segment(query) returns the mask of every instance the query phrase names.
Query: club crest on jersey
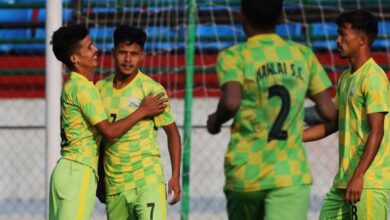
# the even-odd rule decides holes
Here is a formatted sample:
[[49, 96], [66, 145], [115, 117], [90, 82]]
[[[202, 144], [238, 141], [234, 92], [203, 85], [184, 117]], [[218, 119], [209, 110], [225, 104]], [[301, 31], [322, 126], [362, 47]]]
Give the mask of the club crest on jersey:
[[131, 107], [138, 107], [139, 106], [141, 101], [136, 98], [130, 98], [128, 101], [128, 106]]

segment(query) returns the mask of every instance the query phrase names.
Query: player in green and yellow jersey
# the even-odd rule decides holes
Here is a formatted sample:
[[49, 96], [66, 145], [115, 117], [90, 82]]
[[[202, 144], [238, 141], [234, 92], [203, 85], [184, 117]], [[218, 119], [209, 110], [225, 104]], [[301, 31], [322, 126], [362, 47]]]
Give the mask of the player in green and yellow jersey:
[[217, 74], [222, 93], [216, 112], [210, 115], [207, 123], [208, 131], [213, 134], [219, 133], [222, 124], [234, 117], [229, 145], [225, 157], [225, 169], [226, 183], [224, 188], [227, 200], [227, 207], [229, 219], [260, 219], [301, 220], [306, 219], [309, 203], [310, 186], [312, 179], [302, 139], [304, 108], [305, 97], [309, 97], [315, 102], [323, 117], [330, 120], [337, 116], [327, 89], [331, 84], [324, 70], [311, 50], [307, 47], [291, 41], [286, 41], [275, 33], [275, 26], [281, 17], [283, 0], [270, 1], [262, 0], [243, 0], [241, 6], [242, 19], [244, 30], [248, 38], [246, 42], [232, 47], [220, 52], [217, 63]]
[[390, 102], [390, 90], [388, 80], [383, 70], [375, 62], [371, 56], [370, 49], [372, 44], [378, 33], [378, 26], [376, 18], [366, 10], [357, 10], [349, 12], [342, 13], [337, 20], [338, 28], [337, 46], [341, 57], [348, 59], [351, 67], [343, 72], [339, 80], [335, 101], [338, 112], [338, 121], [315, 126], [304, 131], [304, 141], [316, 140], [339, 130], [339, 168], [332, 187], [326, 196], [320, 214], [320, 219], [387, 219], [388, 203], [390, 188], [390, 138], [389, 134], [390, 119], [388, 114]]
[[109, 123], [98, 91], [92, 81], [93, 71], [97, 64], [97, 49], [93, 44], [86, 28], [79, 25], [60, 27], [52, 36], [53, 51], [57, 59], [66, 65], [71, 71], [70, 76], [63, 86], [61, 97], [61, 158], [58, 162], [52, 174], [50, 184], [49, 219], [89, 219], [92, 214], [95, 202], [95, 193], [97, 177], [97, 167], [100, 137], [98, 131], [108, 139], [113, 139], [121, 135], [142, 119], [148, 117], [159, 114], [165, 109], [166, 105], [161, 95], [147, 97], [132, 115], [115, 123]]
[[[168, 146], [171, 159], [172, 176], [168, 183], [168, 194], [174, 194], [170, 204], [174, 204], [179, 201], [181, 192], [179, 180], [180, 176], [181, 147], [180, 136], [169, 104], [162, 114], [140, 121], [131, 129], [119, 138], [106, 142], [104, 152], [104, 163], [107, 211], [108, 219], [113, 220], [144, 220], [155, 219], [162, 220], [166, 219], [166, 192], [159, 146], [156, 139], [158, 127], [162, 127], [167, 135]], [[114, 74], [102, 80], [97, 83], [106, 111], [112, 121], [124, 118], [133, 113], [138, 107], [142, 99], [152, 93], [164, 93], [167, 99], [166, 91], [161, 85], [140, 71], [139, 67], [144, 57], [143, 49], [146, 39], [146, 34], [142, 29], [131, 27], [127, 25], [120, 25], [114, 32], [114, 43], [113, 54], [116, 70]]]

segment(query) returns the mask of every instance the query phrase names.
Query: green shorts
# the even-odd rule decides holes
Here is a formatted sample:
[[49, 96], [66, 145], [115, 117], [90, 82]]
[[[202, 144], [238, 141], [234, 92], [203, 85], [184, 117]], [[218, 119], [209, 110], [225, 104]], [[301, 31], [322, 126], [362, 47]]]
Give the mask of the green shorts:
[[345, 189], [339, 189], [332, 187], [325, 197], [321, 210], [320, 215], [320, 219], [323, 220], [337, 219], [340, 220], [387, 220], [388, 212], [388, 202], [390, 190], [386, 189], [363, 189], [361, 196], [360, 201], [352, 205], [350, 204], [345, 204], [344, 201]]
[[167, 203], [166, 198], [165, 183], [157, 183], [148, 185], [125, 192], [113, 195], [108, 195], [106, 198], [107, 207], [106, 205], [107, 212], [107, 216], [108, 220], [166, 220], [167, 216]]
[[60, 159], [53, 171], [50, 182], [49, 197], [49, 220], [67, 220], [71, 219], [84, 220], [90, 220], [95, 204], [96, 178], [94, 172], [90, 167], [76, 162], [65, 159]]
[[261, 219], [274, 220], [306, 220], [309, 207], [310, 195], [310, 185], [303, 185], [301, 186], [295, 186], [252, 192], [237, 192], [225, 190], [225, 194], [227, 199], [227, 208], [229, 220], [257, 220]]

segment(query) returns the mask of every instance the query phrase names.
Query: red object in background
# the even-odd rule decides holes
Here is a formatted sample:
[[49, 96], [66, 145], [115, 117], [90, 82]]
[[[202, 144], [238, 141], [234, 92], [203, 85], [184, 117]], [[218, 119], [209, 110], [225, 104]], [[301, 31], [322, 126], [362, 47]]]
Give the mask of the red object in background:
[[[23, 73], [11, 75], [0, 75], [0, 98], [45, 98], [45, 77], [44, 73], [45, 61], [44, 56], [32, 55], [34, 56], [1, 56], [0, 63], [0, 70], [8, 69], [27, 70], [35, 69], [36, 70], [42, 70], [42, 73], [34, 74]], [[194, 74], [194, 97], [218, 97], [220, 94], [216, 74], [211, 72], [200, 72]], [[180, 98], [184, 97], [185, 75], [181, 73], [176, 73], [171, 73], [161, 74], [147, 73], [154, 79], [162, 84], [166, 89], [170, 97], [175, 98]], [[143, 63], [142, 67], [153, 67], [159, 64], [159, 67], [180, 67], [185, 68], [185, 55], [159, 54], [161, 55], [147, 55]], [[336, 54], [323, 53], [316, 55], [321, 64], [328, 66], [348, 66], [347, 60], [341, 58]], [[195, 57], [195, 66], [202, 66], [211, 67], [216, 65], [217, 54], [203, 54]], [[104, 68], [113, 68], [114, 64], [111, 55], [107, 54], [99, 57], [99, 61]], [[381, 65], [389, 65], [388, 57], [386, 53], [374, 53], [373, 56], [377, 63]], [[334, 85], [336, 84], [341, 72], [336, 72], [328, 71], [328, 75]], [[107, 75], [95, 75], [95, 81]], [[334, 86], [330, 91], [333, 97], [335, 93]], [[390, 69], [387, 74], [390, 80]]]

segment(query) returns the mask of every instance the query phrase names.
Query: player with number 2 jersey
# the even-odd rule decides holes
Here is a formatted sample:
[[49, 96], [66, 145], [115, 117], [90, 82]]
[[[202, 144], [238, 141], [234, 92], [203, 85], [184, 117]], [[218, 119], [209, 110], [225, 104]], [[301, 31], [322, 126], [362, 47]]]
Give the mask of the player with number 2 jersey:
[[[309, 192], [312, 179], [306, 154], [302, 140], [302, 136], [304, 112], [304, 102], [306, 97], [314, 97], [316, 104], [321, 102], [319, 97], [325, 97], [321, 100], [332, 106], [330, 96], [326, 90], [331, 84], [323, 68], [312, 51], [307, 47], [291, 41], [284, 40], [273, 31], [282, 9], [282, 1], [256, 1], [248, 0], [242, 2], [243, 27], [248, 37], [246, 42], [226, 49], [219, 54], [217, 62], [217, 71], [219, 84], [222, 90], [222, 96], [215, 113], [210, 115], [208, 121], [208, 131], [213, 134], [218, 133], [222, 123], [233, 117], [230, 140], [225, 157], [224, 167], [226, 180], [225, 189], [229, 219], [257, 219], [261, 218], [274, 219], [305, 219], [309, 202]], [[268, 10], [274, 11], [272, 15]]]

